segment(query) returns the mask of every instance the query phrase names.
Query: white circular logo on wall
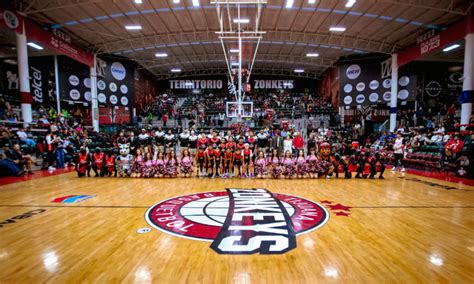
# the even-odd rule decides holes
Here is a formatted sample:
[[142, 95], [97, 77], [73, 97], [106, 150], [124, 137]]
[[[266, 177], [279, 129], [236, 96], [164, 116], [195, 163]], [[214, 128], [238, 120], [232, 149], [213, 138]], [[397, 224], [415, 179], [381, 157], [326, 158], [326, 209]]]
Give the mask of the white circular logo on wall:
[[15, 13], [11, 12], [13, 11], [5, 10], [3, 13], [3, 17], [6, 25], [11, 29], [15, 29], [18, 28], [19, 24], [19, 22], [18, 18]]
[[361, 67], [359, 65], [355, 64], [353, 64], [348, 67], [346, 71], [346, 77], [352, 80], [358, 78], [361, 73]]
[[379, 82], [376, 80], [372, 80], [369, 84], [369, 88], [372, 90], [376, 90], [379, 86]]
[[80, 93], [77, 89], [74, 89], [70, 90], [69, 94], [71, 98], [71, 99], [76, 100], [78, 100], [80, 97]]
[[84, 96], [87, 101], [91, 101], [92, 99], [91, 92], [90, 91], [86, 91], [84, 95]]
[[352, 92], [353, 87], [352, 86], [351, 84], [346, 84], [344, 87], [344, 91], [345, 93], [349, 93]]
[[383, 95], [383, 100], [386, 101], [390, 101], [391, 99], [391, 92], [385, 92]]
[[116, 92], [117, 90], [117, 86], [116, 84], [112, 82], [111, 84], [110, 82], [109, 88], [111, 92]]
[[119, 62], [113, 62], [111, 66], [111, 73], [114, 78], [119, 81], [124, 79], [126, 75], [126, 71], [124, 66]]
[[344, 97], [344, 102], [347, 106], [348, 105], [352, 103], [352, 97], [351, 96], [348, 96]]
[[441, 84], [436, 81], [430, 81], [425, 87], [425, 91], [429, 96], [434, 97], [435, 97], [441, 94], [442, 90]]
[[121, 99], [120, 100], [122, 105], [124, 106], [128, 105], [128, 98], [126, 97], [121, 97]]
[[398, 94], [398, 98], [401, 100], [406, 100], [408, 98], [409, 94], [408, 90], [404, 89], [405, 90], [400, 90]]
[[118, 98], [117, 100], [117, 96], [113, 95], [111, 95], [109, 99], [112, 104], [117, 104]]
[[379, 98], [379, 95], [376, 93], [371, 93], [369, 96], [369, 101], [373, 103], [377, 102]]
[[78, 86], [80, 82], [79, 78], [75, 75], [70, 75], [68, 79], [69, 83], [73, 86]]
[[126, 85], [122, 85], [120, 86], [120, 90], [123, 94], [127, 94], [128, 90], [128, 87]]
[[83, 81], [84, 86], [89, 89], [91, 88], [91, 82], [90, 78], [85, 78]]
[[364, 91], [365, 89], [365, 83], [361, 82], [356, 85], [356, 90], [360, 92]]
[[356, 101], [358, 104], [362, 104], [365, 100], [365, 96], [363, 94], [359, 94], [358, 96], [357, 94]]
[[106, 103], [106, 98], [105, 94], [101, 93], [99, 93], [98, 96], [98, 101], [101, 103]]
[[98, 89], [103, 91], [103, 89], [104, 91], [106, 87], [106, 83], [102, 80], [99, 80], [97, 83], [97, 85]]
[[385, 79], [383, 82], [383, 87], [388, 89], [389, 88], [391, 87], [391, 79]]
[[400, 78], [399, 81], [399, 85], [403, 87], [406, 87], [410, 82], [410, 80], [408, 76], [404, 76]]

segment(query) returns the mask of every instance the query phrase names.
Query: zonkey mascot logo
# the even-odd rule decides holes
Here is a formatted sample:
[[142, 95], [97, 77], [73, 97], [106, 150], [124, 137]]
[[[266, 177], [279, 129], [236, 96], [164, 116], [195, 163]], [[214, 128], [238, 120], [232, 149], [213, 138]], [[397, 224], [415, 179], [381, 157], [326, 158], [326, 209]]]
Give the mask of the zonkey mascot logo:
[[262, 188], [251, 189], [235, 188], [228, 188], [227, 191], [199, 193], [173, 198], [154, 204], [146, 213], [145, 218], [149, 224], [160, 231], [181, 237], [212, 242], [210, 247], [219, 254], [281, 254], [296, 248], [296, 236], [312, 231], [324, 225], [329, 217], [327, 210], [322, 206], [309, 200], [290, 195], [274, 193]]

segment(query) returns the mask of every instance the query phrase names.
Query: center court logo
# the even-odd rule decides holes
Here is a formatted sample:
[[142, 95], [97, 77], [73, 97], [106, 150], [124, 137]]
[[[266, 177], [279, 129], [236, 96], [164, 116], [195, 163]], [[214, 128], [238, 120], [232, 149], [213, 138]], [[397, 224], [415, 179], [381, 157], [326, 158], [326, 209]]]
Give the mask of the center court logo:
[[262, 188], [252, 189], [230, 188], [225, 191], [199, 193], [172, 198], [158, 203], [149, 208], [145, 215], [147, 222], [157, 230], [177, 236], [196, 240], [212, 242], [211, 248], [221, 254], [281, 254], [296, 248], [296, 236], [312, 231], [324, 225], [329, 217], [327, 210], [322, 206], [309, 200], [290, 195], [274, 193]]

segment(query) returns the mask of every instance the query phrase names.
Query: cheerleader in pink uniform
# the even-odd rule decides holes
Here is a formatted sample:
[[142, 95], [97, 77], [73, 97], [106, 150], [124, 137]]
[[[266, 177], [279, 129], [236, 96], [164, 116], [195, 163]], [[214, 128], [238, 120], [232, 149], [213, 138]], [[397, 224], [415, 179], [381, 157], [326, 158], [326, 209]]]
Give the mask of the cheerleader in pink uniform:
[[306, 161], [308, 168], [308, 173], [310, 178], [318, 178], [318, 173], [321, 172], [321, 168], [320, 170], [318, 155], [316, 154], [316, 150], [313, 148], [310, 149], [310, 154], [306, 157]]
[[267, 164], [270, 168], [271, 177], [275, 179], [281, 178], [283, 170], [281, 165], [280, 164], [280, 159], [278, 154], [278, 150], [274, 149], [270, 158], [269, 156], [267, 159]]
[[149, 152], [145, 154], [145, 155], [142, 173], [141, 176], [145, 178], [150, 178], [154, 176], [155, 167], [154, 163], [155, 164], [151, 157], [151, 153]]
[[307, 165], [306, 160], [304, 156], [304, 152], [303, 150], [299, 150], [298, 152], [298, 156], [296, 159], [296, 170], [297, 178], [303, 179], [302, 178], [306, 177], [307, 171]]
[[254, 171], [258, 179], [259, 178], [265, 178], [267, 174], [266, 159], [265, 159], [263, 151], [259, 151], [258, 153], [258, 157], [255, 159], [254, 166]]
[[186, 149], [184, 149], [180, 160], [180, 172], [182, 177], [189, 177], [192, 175], [193, 169], [193, 160], [188, 150]]
[[134, 178], [138, 178], [142, 176], [144, 159], [142, 153], [140, 149], [136, 149], [136, 154], [131, 167], [131, 177]]
[[284, 177], [290, 179], [295, 176], [296, 172], [296, 168], [295, 161], [291, 156], [291, 153], [288, 149], [285, 153], [284, 157], [281, 160], [281, 164], [283, 167], [283, 173]]
[[176, 154], [177, 153], [173, 150], [168, 153], [168, 156], [166, 160], [166, 165], [165, 176], [172, 178], [175, 178], [178, 174], [178, 160]]
[[155, 162], [155, 166], [154, 177], [158, 177], [161, 178], [164, 176], [165, 172], [165, 168], [166, 162], [164, 158], [163, 152], [160, 152], [159, 151], [157, 160]]

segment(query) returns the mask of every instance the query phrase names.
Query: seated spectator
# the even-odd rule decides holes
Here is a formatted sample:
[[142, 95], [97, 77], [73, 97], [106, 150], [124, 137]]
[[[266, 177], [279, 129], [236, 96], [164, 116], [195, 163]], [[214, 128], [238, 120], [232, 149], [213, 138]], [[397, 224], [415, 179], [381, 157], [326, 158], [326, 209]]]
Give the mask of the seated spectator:
[[16, 166], [18, 166], [21, 170], [26, 166], [27, 170], [29, 174], [33, 174], [32, 169], [32, 165], [35, 163], [30, 155], [26, 155], [21, 151], [20, 147], [21, 146], [17, 143], [13, 145], [12, 149], [7, 152], [7, 156], [14, 162]]
[[458, 134], [456, 134], [454, 138], [454, 139], [449, 140], [447, 144], [445, 146], [445, 154], [447, 159], [450, 160], [454, 160], [456, 159], [459, 152], [463, 149], [464, 145], [464, 141], [460, 139]]
[[36, 145], [36, 142], [31, 138], [29, 138], [27, 133], [23, 127], [20, 127], [18, 131], [16, 133], [19, 139], [27, 145], [33, 147], [37, 146]]
[[0, 154], [0, 176], [21, 176], [25, 174], [25, 171], [20, 169], [11, 159], [7, 158], [4, 154]]

